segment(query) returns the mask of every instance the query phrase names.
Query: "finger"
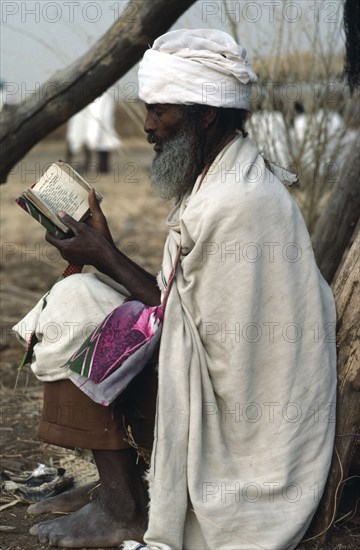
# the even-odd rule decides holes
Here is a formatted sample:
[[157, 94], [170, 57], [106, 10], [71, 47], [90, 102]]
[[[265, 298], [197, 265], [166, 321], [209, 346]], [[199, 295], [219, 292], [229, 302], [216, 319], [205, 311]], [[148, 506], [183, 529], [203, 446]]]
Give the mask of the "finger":
[[[45, 235], [45, 240], [60, 250], [61, 249], [65, 246], [68, 246], [69, 242], [69, 241], [73, 241], [73, 239], [77, 236], [72, 232], [68, 232], [70, 233], [65, 236], [60, 238], [60, 237], [49, 231], [47, 231]], [[1, 546], [0, 549], [1, 550]]]
[[88, 200], [90, 209], [92, 215], [100, 214], [103, 215], [101, 208], [94, 189], [90, 189]]
[[75, 235], [77, 234], [78, 230], [79, 222], [78, 222], [73, 218], [69, 215], [64, 212], [60, 211], [59, 213], [58, 211], [58, 216], [60, 219], [62, 223], [63, 223], [72, 230]]
[[59, 238], [49, 231], [46, 231], [45, 237], [46, 241], [55, 246], [56, 246], [62, 241]]

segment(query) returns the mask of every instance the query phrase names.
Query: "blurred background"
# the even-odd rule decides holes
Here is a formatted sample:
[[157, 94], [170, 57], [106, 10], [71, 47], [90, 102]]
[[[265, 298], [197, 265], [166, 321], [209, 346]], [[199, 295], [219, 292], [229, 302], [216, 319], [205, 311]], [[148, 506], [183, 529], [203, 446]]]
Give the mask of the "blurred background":
[[[13, 336], [11, 328], [55, 282], [66, 265], [56, 250], [44, 240], [44, 229], [17, 206], [13, 199], [39, 178], [50, 164], [59, 159], [68, 159], [104, 197], [102, 207], [108, 219], [116, 244], [131, 258], [156, 275], [160, 267], [166, 228], [164, 221], [171, 206], [152, 195], [147, 176], [153, 152], [143, 133], [144, 107], [138, 99], [137, 66], [107, 90], [105, 104], [100, 98], [39, 143], [13, 168], [6, 184], [0, 186], [1, 254], [1, 325], [0, 340], [1, 362], [1, 391], [3, 414], [1, 467], [12, 472], [31, 470], [40, 462], [52, 465], [64, 465], [65, 456], [61, 449], [38, 442], [35, 432], [41, 409], [42, 387], [31, 374], [21, 370], [17, 392], [13, 390], [23, 350]], [[216, 28], [229, 32], [245, 48], [259, 78], [252, 92], [248, 130], [267, 158], [299, 174], [299, 183], [290, 190], [301, 209], [311, 234], [345, 165], [352, 161], [347, 156], [353, 144], [359, 144], [359, 96], [357, 91], [351, 94], [345, 72], [344, 0], [261, 0], [213, 1], [197, 0], [171, 28]], [[49, 1], [3, 0], [1, 4], [0, 108], [8, 111], [31, 94], [39, 92], [41, 84], [51, 79], [55, 72], [70, 65], [98, 40], [123, 13], [130, 20], [136, 16], [136, 1], [80, 0]], [[29, 539], [27, 532], [32, 521], [25, 516], [26, 507], [11, 507], [3, 511], [3, 523], [10, 526], [7, 542], [11, 548], [31, 550], [40, 548], [37, 541]], [[346, 523], [333, 544], [325, 548], [353, 549], [359, 539], [352, 524]], [[66, 459], [78, 464], [78, 458], [67, 451]], [[353, 501], [345, 518], [352, 519]]]
[[[251, 110], [253, 114], [247, 129], [269, 159], [296, 171], [300, 177], [300, 185], [293, 190], [311, 232], [321, 209], [339, 174], [349, 147], [358, 136], [360, 114], [358, 96], [351, 97], [344, 73], [345, 37], [343, 18], [343, 0], [235, 0], [213, 1], [197, 0], [171, 28], [196, 27], [218, 28], [228, 32], [247, 49], [248, 55], [259, 77], [252, 93]], [[111, 25], [122, 13], [130, 20], [136, 16], [134, 2], [94, 1], [49, 2], [14, 1], [2, 3], [1, 70], [2, 103], [10, 106], [36, 91], [57, 70], [67, 66], [85, 52]], [[137, 97], [137, 68], [136, 66], [107, 91], [113, 100], [115, 112], [115, 127], [123, 148], [113, 146], [112, 160], [127, 157], [127, 141], [143, 137], [143, 108]], [[64, 157], [68, 151], [67, 128], [65, 124], [45, 140], [58, 142], [58, 152]], [[71, 156], [72, 161], [86, 164], [86, 160]], [[101, 124], [106, 124], [96, 113], [91, 116]], [[76, 152], [84, 153], [82, 147], [76, 146]]]

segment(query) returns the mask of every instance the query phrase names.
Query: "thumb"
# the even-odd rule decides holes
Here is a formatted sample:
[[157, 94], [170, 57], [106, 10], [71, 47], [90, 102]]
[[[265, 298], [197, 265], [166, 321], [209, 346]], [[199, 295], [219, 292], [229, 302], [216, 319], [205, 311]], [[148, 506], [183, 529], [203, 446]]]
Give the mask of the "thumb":
[[99, 216], [99, 215], [103, 216], [103, 212], [102, 211], [98, 200], [94, 189], [91, 189], [89, 193], [88, 201], [89, 203], [89, 207], [92, 215], [95, 216]]

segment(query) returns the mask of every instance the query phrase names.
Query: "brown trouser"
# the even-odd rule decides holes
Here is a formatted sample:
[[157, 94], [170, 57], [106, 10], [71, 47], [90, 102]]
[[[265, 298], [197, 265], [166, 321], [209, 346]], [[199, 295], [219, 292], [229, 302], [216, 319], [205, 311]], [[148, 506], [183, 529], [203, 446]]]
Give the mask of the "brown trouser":
[[38, 431], [38, 436], [47, 443], [68, 448], [78, 448], [100, 450], [117, 450], [130, 448], [129, 439], [128, 426], [130, 426], [133, 437], [138, 446], [149, 451], [152, 447], [156, 405], [157, 385], [157, 361], [148, 364], [140, 374], [135, 378], [118, 398], [108, 408], [94, 402], [69, 380], [62, 380], [44, 383], [44, 394], [43, 409]]

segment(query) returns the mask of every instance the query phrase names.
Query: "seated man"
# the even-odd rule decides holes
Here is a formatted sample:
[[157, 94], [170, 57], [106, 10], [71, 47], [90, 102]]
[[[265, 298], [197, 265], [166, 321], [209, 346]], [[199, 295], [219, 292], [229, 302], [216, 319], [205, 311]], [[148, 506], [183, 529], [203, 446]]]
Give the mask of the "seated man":
[[[336, 367], [335, 343], [330, 333], [335, 319], [334, 297], [317, 269], [310, 241], [301, 213], [278, 177], [281, 171], [263, 158], [244, 130], [252, 82], [256, 80], [243, 48], [221, 30], [174, 30], [157, 39], [139, 66], [139, 94], [148, 109], [144, 128], [156, 152], [150, 178], [160, 197], [177, 201], [167, 220], [169, 232], [157, 281], [115, 248], [107, 223], [93, 195], [89, 197], [93, 216], [90, 224], [77, 223], [66, 215], [62, 219], [74, 231], [74, 237], [61, 241], [50, 235], [46, 237], [70, 263], [92, 265], [112, 279], [105, 283], [100, 275], [74, 275], [57, 284], [49, 294], [45, 310], [31, 314], [40, 327], [55, 314], [58, 323], [79, 319], [77, 327], [100, 318], [123, 301], [125, 292], [149, 305], [157, 305], [165, 289], [180, 246], [181, 256], [165, 313], [157, 370], [150, 363], [110, 409], [94, 404], [56, 370], [76, 348], [83, 335], [60, 343], [56, 361], [41, 348], [47, 344], [40, 339], [33, 368], [47, 377], [40, 435], [47, 442], [70, 447], [92, 448], [101, 484], [90, 503], [88, 492], [77, 492], [73, 498], [62, 496], [30, 507], [32, 513], [80, 508], [71, 514], [33, 527], [41, 543], [73, 548], [114, 546], [129, 538], [124, 548], [180, 549], [293, 549], [304, 535], [321, 497], [332, 456], [334, 423], [331, 412], [335, 401]], [[148, 477], [150, 504], [146, 514], [146, 494], [128, 437], [127, 425], [142, 451], [152, 451]]]

